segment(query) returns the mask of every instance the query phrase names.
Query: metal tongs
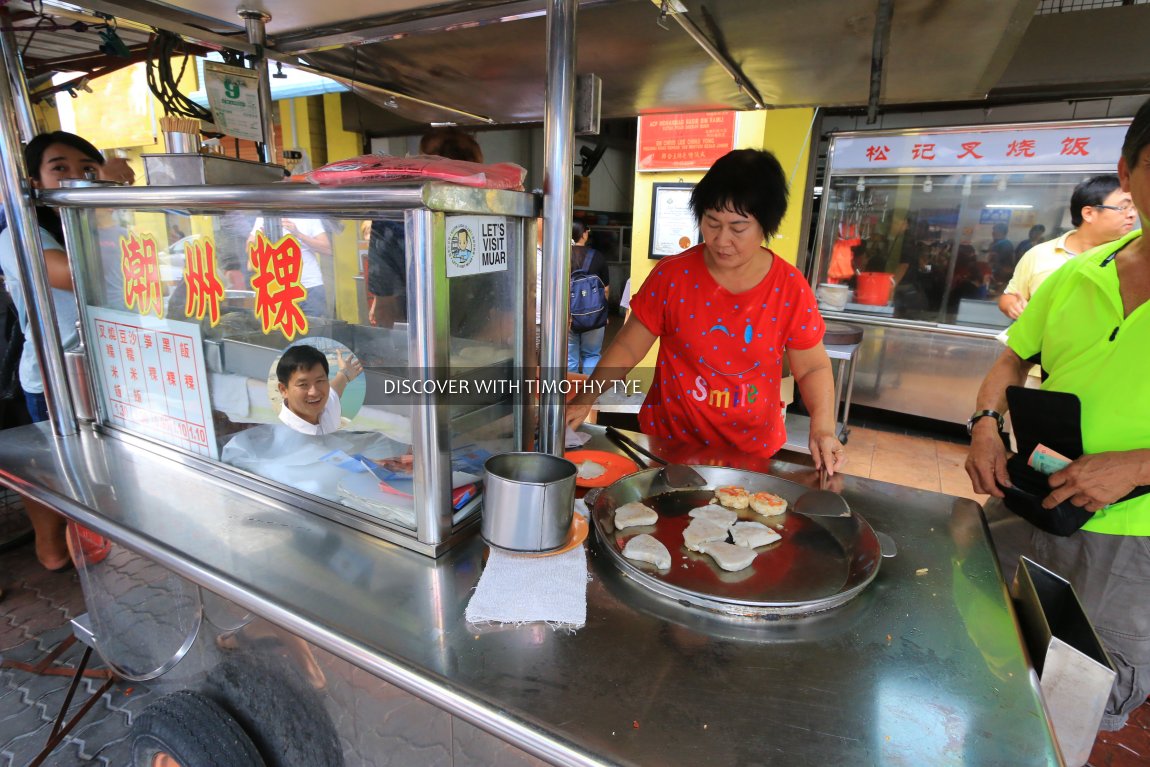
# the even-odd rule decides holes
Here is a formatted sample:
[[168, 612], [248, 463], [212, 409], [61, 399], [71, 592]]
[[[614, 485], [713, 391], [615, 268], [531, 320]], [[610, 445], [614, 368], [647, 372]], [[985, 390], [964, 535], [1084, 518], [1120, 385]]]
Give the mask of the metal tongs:
[[643, 456], [662, 466], [661, 476], [666, 485], [673, 488], [704, 487], [708, 481], [695, 470], [689, 466], [682, 464], [672, 464], [661, 458], [623, 434], [613, 427], [607, 426], [606, 431], [607, 436], [626, 453], [633, 460], [641, 467], [645, 462]]

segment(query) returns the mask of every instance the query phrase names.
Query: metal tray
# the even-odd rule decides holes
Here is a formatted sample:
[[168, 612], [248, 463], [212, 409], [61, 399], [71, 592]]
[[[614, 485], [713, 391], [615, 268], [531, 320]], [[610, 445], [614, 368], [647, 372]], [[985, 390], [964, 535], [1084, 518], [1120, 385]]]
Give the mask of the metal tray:
[[[693, 466], [709, 482], [703, 489], [675, 490], [663, 484], [659, 469], [644, 470], [617, 481], [592, 500], [591, 515], [597, 536], [610, 557], [636, 583], [681, 603], [729, 615], [780, 615], [812, 613], [837, 607], [857, 596], [876, 577], [881, 561], [880, 545], [873, 529], [857, 512], [846, 518], [813, 518], [787, 511], [783, 516], [765, 518], [748, 509], [740, 511], [740, 519], [760, 521], [777, 530], [783, 539], [762, 549], [750, 567], [734, 573], [721, 570], [709, 556], [689, 551], [683, 545], [682, 532], [690, 521], [689, 510], [711, 502], [716, 486], [739, 485], [751, 492], [769, 491], [787, 499], [791, 506], [809, 488], [777, 477], [750, 471], [709, 466]], [[672, 566], [666, 573], [623, 557], [622, 550], [628, 539], [645, 532], [659, 539], [672, 554]], [[657, 525], [616, 530], [613, 521], [615, 508], [632, 501], [644, 502], [660, 513]]]

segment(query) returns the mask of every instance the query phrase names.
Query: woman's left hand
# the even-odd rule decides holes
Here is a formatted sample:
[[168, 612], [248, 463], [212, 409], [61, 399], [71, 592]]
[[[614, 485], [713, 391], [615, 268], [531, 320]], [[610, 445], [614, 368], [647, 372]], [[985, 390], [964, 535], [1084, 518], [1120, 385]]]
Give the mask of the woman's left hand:
[[114, 157], [106, 160], [104, 164], [100, 167], [99, 175], [101, 180], [111, 181], [128, 185], [132, 185], [135, 180], [135, 173], [125, 158]]
[[809, 447], [816, 469], [825, 469], [828, 476], [832, 476], [848, 462], [844, 447], [833, 432], [812, 432], [809, 443]]

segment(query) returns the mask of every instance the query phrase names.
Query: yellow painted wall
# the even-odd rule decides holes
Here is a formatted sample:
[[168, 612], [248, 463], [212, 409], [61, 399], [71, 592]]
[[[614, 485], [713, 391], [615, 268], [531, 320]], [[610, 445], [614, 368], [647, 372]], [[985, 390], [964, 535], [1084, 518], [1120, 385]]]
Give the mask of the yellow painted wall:
[[[336, 273], [336, 313], [338, 318], [353, 322], [358, 322], [360, 296], [357, 292], [357, 281], [353, 278], [361, 272], [358, 248], [358, 227], [346, 222], [343, 230], [333, 234], [333, 245]], [[363, 154], [363, 139], [360, 133], [344, 130], [339, 92], [323, 94], [323, 111], [327, 158], [333, 161]]]
[[[805, 241], [805, 232], [801, 231], [803, 208], [809, 201], [806, 193], [811, 141], [810, 131], [815, 110], [806, 108], [741, 112], [736, 115], [735, 148], [752, 148], [769, 150], [775, 154], [788, 177], [790, 192], [788, 211], [770, 248], [785, 260], [794, 264]], [[686, 182], [695, 183], [701, 179], [705, 171], [690, 172], [636, 172], [633, 196], [632, 242], [630, 275], [633, 294], [639, 288], [658, 262], [649, 258], [651, 225], [652, 186], [656, 183]], [[643, 391], [650, 383], [649, 378], [654, 365], [658, 347], [657, 343], [637, 368], [635, 377], [643, 381]]]

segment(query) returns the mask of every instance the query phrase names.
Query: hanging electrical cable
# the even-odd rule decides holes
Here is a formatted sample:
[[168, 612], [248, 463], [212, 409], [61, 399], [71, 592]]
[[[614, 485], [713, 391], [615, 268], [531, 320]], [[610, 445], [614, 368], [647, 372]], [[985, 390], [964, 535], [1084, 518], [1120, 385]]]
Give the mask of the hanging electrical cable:
[[160, 102], [166, 114], [181, 115], [211, 122], [212, 118], [211, 112], [193, 101], [179, 89], [178, 85], [186, 71], [191, 56], [184, 52], [181, 66], [178, 73], [173, 70], [173, 59], [180, 55], [181, 38], [173, 33], [157, 30], [150, 39], [149, 44], [147, 72], [147, 81], [149, 88]]

